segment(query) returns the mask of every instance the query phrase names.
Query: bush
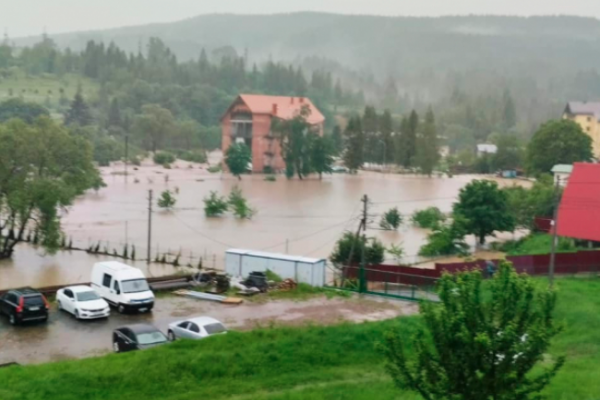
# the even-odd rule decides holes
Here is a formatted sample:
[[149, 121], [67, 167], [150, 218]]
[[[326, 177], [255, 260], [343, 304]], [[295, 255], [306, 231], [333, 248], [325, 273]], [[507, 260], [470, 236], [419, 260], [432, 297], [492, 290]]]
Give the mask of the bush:
[[205, 152], [201, 150], [191, 150], [189, 151], [179, 151], [177, 154], [179, 159], [190, 162], [201, 163], [206, 163], [207, 161], [207, 156]]
[[466, 234], [462, 220], [457, 219], [450, 224], [438, 226], [428, 237], [427, 243], [420, 248], [419, 255], [429, 257], [453, 255], [468, 255], [468, 245], [465, 243], [464, 238]]
[[170, 164], [174, 162], [175, 162], [175, 157], [173, 154], [166, 152], [156, 152], [154, 155], [153, 160], [155, 164], [164, 165]]
[[207, 170], [210, 173], [218, 173], [222, 171], [221, 165], [219, 164], [220, 165], [209, 166]]
[[[365, 262], [372, 265], [383, 263], [385, 252], [385, 248], [381, 242], [375, 238], [367, 238], [366, 236], [362, 236], [357, 239], [355, 235], [351, 232], [346, 232], [341, 239], [339, 239], [333, 252], [330, 256], [330, 260], [335, 264], [340, 265], [348, 265], [349, 261], [351, 266], [359, 264], [362, 260], [362, 253], [365, 252]], [[350, 255], [352, 252], [352, 257], [350, 260]]]
[[244, 219], [251, 219], [255, 212], [248, 204], [247, 199], [243, 195], [242, 191], [236, 185], [232, 190], [229, 196], [229, 204], [234, 214], [237, 218]]
[[419, 227], [427, 229], [436, 229], [446, 218], [439, 208], [435, 207], [431, 207], [426, 209], [415, 212], [412, 217], [412, 222]]
[[380, 222], [380, 227], [385, 230], [397, 230], [400, 225], [402, 224], [403, 218], [399, 212], [397, 208], [393, 208], [384, 213]]
[[229, 207], [228, 203], [224, 197], [218, 196], [217, 192], [211, 190], [209, 197], [204, 198], [204, 209], [206, 217], [218, 217], [225, 213]]
[[264, 180], [270, 182], [275, 182], [276, 180], [276, 176], [274, 175], [269, 175], [265, 176]]
[[176, 199], [172, 193], [168, 190], [161, 192], [161, 196], [158, 200], [158, 205], [159, 207], [164, 209], [171, 210], [174, 206], [176, 203]]
[[[510, 241], [503, 243], [499, 246], [500, 250], [507, 253], [512, 256], [521, 255], [536, 255], [549, 254], [551, 251], [552, 239], [552, 235], [546, 234], [533, 234], [516, 241]], [[560, 253], [574, 252], [577, 251], [577, 247], [572, 239], [569, 238], [559, 237], [558, 243], [556, 251]]]

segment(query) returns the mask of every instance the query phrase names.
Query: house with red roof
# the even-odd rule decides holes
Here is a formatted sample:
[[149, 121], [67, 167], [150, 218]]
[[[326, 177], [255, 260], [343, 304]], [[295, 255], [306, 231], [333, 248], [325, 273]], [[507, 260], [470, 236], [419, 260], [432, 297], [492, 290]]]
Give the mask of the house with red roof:
[[575, 163], [562, 197], [558, 212], [558, 217], [557, 234], [561, 236], [584, 240], [600, 242], [600, 164], [584, 163]]
[[235, 100], [221, 119], [222, 133], [222, 147], [224, 154], [232, 143], [245, 143], [252, 151], [252, 172], [262, 172], [269, 169], [273, 171], [280, 171], [286, 169], [281, 153], [281, 145], [279, 140], [272, 132], [272, 122], [276, 119], [290, 120], [299, 115], [304, 106], [311, 110], [307, 120], [322, 136], [325, 119], [323, 115], [307, 97], [293, 97], [241, 94]]

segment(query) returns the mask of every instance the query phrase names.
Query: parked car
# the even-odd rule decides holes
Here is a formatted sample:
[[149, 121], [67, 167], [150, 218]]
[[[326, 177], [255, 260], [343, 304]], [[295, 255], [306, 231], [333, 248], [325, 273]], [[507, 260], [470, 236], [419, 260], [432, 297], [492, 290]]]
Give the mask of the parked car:
[[349, 169], [343, 166], [334, 166], [331, 168], [331, 172], [334, 173], [349, 173]]
[[169, 340], [173, 341], [179, 338], [192, 339], [202, 339], [213, 335], [226, 333], [227, 331], [224, 325], [219, 321], [213, 318], [207, 317], [197, 317], [199, 318], [187, 319], [189, 320], [174, 322], [169, 325], [168, 336]]
[[167, 343], [168, 341], [164, 334], [157, 328], [149, 324], [134, 324], [136, 325], [123, 326], [113, 331], [113, 350], [117, 353], [138, 350], [143, 350]]
[[142, 312], [151, 311], [154, 305], [155, 296], [151, 290], [145, 277], [141, 270], [119, 262], [113, 261], [96, 263], [93, 268], [91, 281], [93, 289], [110, 304], [117, 308], [120, 313], [124, 313], [130, 311], [137, 311]]
[[35, 290], [30, 288], [23, 288], [9, 291], [0, 297], [0, 313], [8, 316], [9, 322], [14, 325], [29, 321], [47, 321], [49, 310], [49, 304], [47, 300], [42, 294]]
[[110, 314], [110, 309], [109, 305], [95, 290], [88, 286], [72, 286], [57, 291], [56, 297], [59, 310], [63, 310], [72, 314], [78, 319], [87, 319], [108, 318]]

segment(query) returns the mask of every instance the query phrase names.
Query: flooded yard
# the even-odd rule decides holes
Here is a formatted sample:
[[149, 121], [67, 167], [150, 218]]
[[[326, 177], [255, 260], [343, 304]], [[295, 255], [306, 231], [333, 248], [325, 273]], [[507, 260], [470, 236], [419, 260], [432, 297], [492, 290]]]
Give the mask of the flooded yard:
[[[121, 253], [125, 244], [135, 245], [138, 259], [147, 257], [148, 202], [149, 190], [154, 191], [151, 258], [161, 253], [181, 254], [181, 264], [197, 266], [201, 258], [204, 266], [222, 268], [225, 251], [230, 248], [243, 248], [322, 258], [328, 257], [336, 241], [345, 230], [355, 230], [358, 224], [362, 195], [367, 194], [371, 200], [369, 234], [377, 237], [387, 244], [401, 244], [405, 251], [407, 262], [413, 262], [428, 232], [410, 225], [410, 215], [416, 210], [435, 205], [445, 212], [449, 212], [460, 189], [476, 177], [464, 175], [446, 178], [364, 172], [357, 175], [329, 175], [320, 180], [315, 177], [301, 181], [278, 176], [276, 182], [265, 181], [262, 175], [246, 176], [240, 181], [227, 174], [211, 174], [203, 166], [179, 161], [171, 170], [149, 164], [136, 168], [129, 166], [129, 177], [125, 178], [119, 165], [101, 169], [107, 186], [96, 193], [92, 191], [78, 199], [62, 217], [63, 229], [76, 247], [85, 248], [99, 241], [111, 251]], [[88, 281], [92, 264], [107, 257], [92, 256], [82, 252], [60, 252], [55, 255], [48, 255], [27, 245], [20, 245], [12, 260], [0, 260], [0, 289], [28, 285], [35, 287]], [[213, 190], [226, 197], [234, 186], [239, 186], [257, 213], [252, 220], [236, 220], [231, 214], [220, 218], [205, 218], [203, 199]], [[395, 206], [404, 216], [405, 223], [396, 233], [379, 230], [380, 214]], [[177, 203], [173, 212], [157, 209], [156, 199], [164, 189], [176, 193]], [[149, 274], [155, 276], [174, 273], [173, 267], [152, 265]], [[145, 263], [137, 261], [136, 266], [146, 269]], [[513, 184], [512, 180], [501, 184]]]

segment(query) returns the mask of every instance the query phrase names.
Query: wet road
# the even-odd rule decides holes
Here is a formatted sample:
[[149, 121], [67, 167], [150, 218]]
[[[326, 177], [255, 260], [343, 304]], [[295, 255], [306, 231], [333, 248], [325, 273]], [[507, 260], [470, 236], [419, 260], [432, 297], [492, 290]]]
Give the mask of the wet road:
[[30, 324], [14, 327], [9, 325], [5, 317], [0, 317], [0, 363], [17, 362], [23, 364], [45, 362], [102, 355], [111, 352], [112, 331], [119, 326], [143, 322], [152, 323], [166, 333], [169, 323], [194, 316], [211, 316], [224, 322], [229, 329], [247, 330], [257, 326], [267, 326], [272, 323], [287, 325], [298, 325], [310, 322], [325, 324], [337, 323], [343, 320], [356, 322], [381, 320], [403, 315], [410, 315], [419, 311], [416, 303], [368, 298], [317, 298], [302, 302], [284, 301], [275, 301], [262, 304], [247, 302], [241, 305], [236, 306], [176, 297], [158, 298], [152, 314], [120, 315], [114, 309], [109, 319], [93, 321], [77, 321], [70, 314], [57, 311], [54, 304], [48, 324]]
[[[385, 174], [364, 172], [357, 175], [331, 175], [322, 179], [288, 180], [279, 175], [276, 182], [267, 182], [262, 175], [246, 176], [240, 181], [228, 175], [211, 174], [199, 166], [179, 161], [171, 170], [147, 164], [132, 171], [126, 184], [120, 165], [101, 169], [107, 187], [96, 193], [92, 191], [78, 199], [62, 219], [64, 230], [77, 246], [84, 248], [101, 240], [112, 254], [113, 249], [121, 254], [124, 243], [135, 244], [138, 259], [146, 255], [148, 190], [153, 189], [155, 199], [166, 189], [176, 192], [177, 203], [174, 212], [154, 211], [153, 219], [152, 257], [162, 252], [181, 253], [181, 263], [196, 265], [201, 257], [207, 267], [223, 267], [224, 252], [229, 248], [244, 248], [277, 252], [312, 257], [328, 257], [336, 241], [345, 230], [355, 230], [358, 223], [361, 196], [368, 194], [372, 201], [369, 212], [372, 217], [369, 234], [377, 237], [387, 244], [402, 244], [407, 262], [413, 262], [428, 232], [405, 223], [396, 233], [378, 230], [381, 213], [397, 206], [407, 223], [415, 210], [435, 205], [447, 213], [460, 189], [473, 179], [481, 177], [463, 176], [448, 178]], [[88, 281], [93, 262], [111, 258], [91, 256], [83, 252], [60, 252], [55, 255], [48, 255], [27, 245], [18, 248], [13, 259], [0, 261], [0, 289], [26, 285], [36, 287]], [[252, 220], [239, 221], [229, 215], [222, 218], [205, 218], [202, 199], [213, 190], [226, 197], [236, 184], [242, 189], [249, 202], [258, 212]], [[153, 266], [149, 272], [155, 276], [173, 273], [173, 268], [166, 266]], [[147, 272], [144, 263], [136, 264]], [[502, 184], [514, 184], [512, 180]]]

